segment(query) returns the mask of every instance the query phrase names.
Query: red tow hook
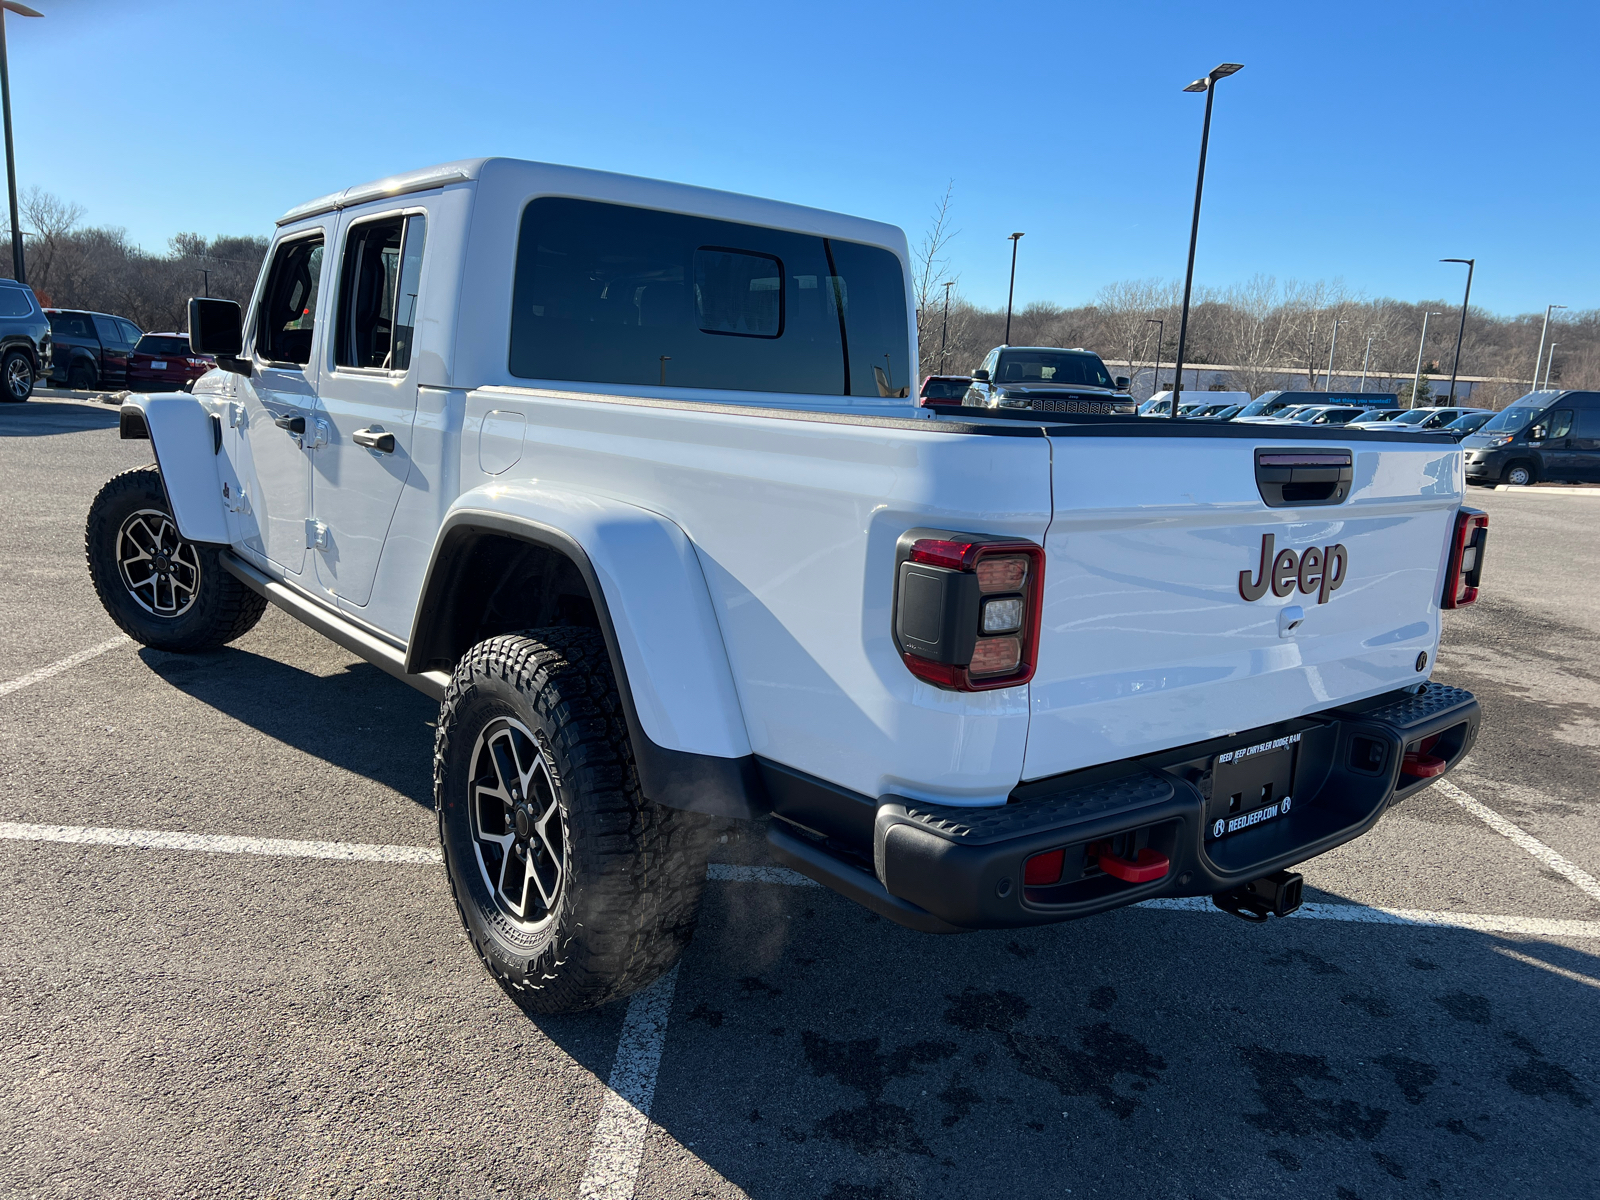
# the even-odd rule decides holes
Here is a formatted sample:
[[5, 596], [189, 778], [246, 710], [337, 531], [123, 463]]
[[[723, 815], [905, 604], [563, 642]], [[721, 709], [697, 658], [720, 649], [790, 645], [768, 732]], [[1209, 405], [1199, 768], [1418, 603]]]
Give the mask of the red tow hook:
[[1149, 882], [1165, 877], [1170, 869], [1170, 861], [1168, 857], [1148, 847], [1140, 849], [1135, 860], [1131, 860], [1111, 854], [1108, 843], [1097, 843], [1091, 850], [1098, 855], [1098, 864], [1103, 871], [1126, 882], [1135, 883]]
[[1408, 752], [1402, 758], [1402, 773], [1417, 778], [1434, 778], [1444, 773], [1447, 768], [1447, 760], [1430, 753], [1439, 740], [1439, 735], [1422, 740], [1416, 749]]

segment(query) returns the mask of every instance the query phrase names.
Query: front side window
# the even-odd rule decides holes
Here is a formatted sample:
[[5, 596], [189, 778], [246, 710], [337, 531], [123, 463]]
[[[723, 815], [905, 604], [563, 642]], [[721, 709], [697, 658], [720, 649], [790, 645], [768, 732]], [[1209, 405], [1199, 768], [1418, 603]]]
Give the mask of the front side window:
[[413, 345], [421, 261], [425, 236], [425, 217], [419, 216], [389, 218], [352, 227], [346, 237], [339, 295], [336, 366], [404, 371], [408, 369]]
[[257, 334], [257, 349], [269, 362], [303, 365], [310, 362], [324, 244], [321, 234], [280, 244], [275, 253], [262, 301]]
[[586, 200], [546, 197], [530, 201], [522, 218], [514, 290], [508, 370], [518, 378], [827, 395], [909, 395], [910, 375], [903, 274], [898, 258], [886, 250], [781, 230]]
[[1556, 410], [1550, 414], [1548, 426], [1544, 436], [1551, 439], [1569, 436], [1573, 421], [1573, 410]]

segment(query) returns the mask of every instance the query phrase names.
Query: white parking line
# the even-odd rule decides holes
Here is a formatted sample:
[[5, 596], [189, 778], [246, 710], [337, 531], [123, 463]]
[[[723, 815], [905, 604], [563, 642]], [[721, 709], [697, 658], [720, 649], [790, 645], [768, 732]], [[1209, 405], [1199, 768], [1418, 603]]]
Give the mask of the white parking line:
[[100, 644], [78, 652], [63, 659], [11, 680], [0, 683], [0, 697], [16, 692], [76, 666], [110, 650], [133, 643], [128, 637], [120, 635]]
[[438, 865], [443, 859], [435, 847], [299, 840], [188, 833], [181, 832], [0, 822], [0, 840], [38, 841], [131, 848], [262, 855], [336, 860]]
[[629, 1200], [633, 1195], [639, 1170], [679, 968], [675, 965], [667, 974], [630, 998], [604, 1103], [592, 1138], [589, 1158], [578, 1188], [581, 1200]]
[[1475, 799], [1447, 780], [1441, 780], [1435, 785], [1442, 793], [1530, 854], [1548, 869], [1562, 876], [1592, 898], [1600, 902], [1600, 881], [1490, 808]]

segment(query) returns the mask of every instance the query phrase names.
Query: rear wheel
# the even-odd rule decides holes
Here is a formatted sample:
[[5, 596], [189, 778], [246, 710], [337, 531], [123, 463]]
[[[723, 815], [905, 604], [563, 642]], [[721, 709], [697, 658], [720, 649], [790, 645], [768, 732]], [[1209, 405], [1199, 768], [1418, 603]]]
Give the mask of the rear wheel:
[[69, 370], [68, 377], [68, 387], [73, 390], [80, 390], [89, 391], [95, 388], [97, 380], [97, 374], [92, 364], [80, 362], [72, 365]]
[[19, 350], [14, 350], [7, 353], [0, 362], [0, 399], [9, 402], [25, 402], [31, 395], [34, 383], [34, 374], [31, 360], [27, 354]]
[[222, 568], [218, 546], [184, 540], [170, 512], [158, 469], [148, 466], [112, 477], [91, 503], [84, 546], [91, 578], [105, 610], [122, 630], [138, 642], [162, 650], [185, 653], [215, 649], [243, 635], [259, 621], [267, 602]]
[[1526, 486], [1533, 483], [1535, 476], [1532, 464], [1525, 462], [1516, 462], [1509, 465], [1504, 474], [1504, 483], [1514, 486]]
[[445, 862], [459, 914], [484, 965], [528, 1008], [541, 1013], [573, 1012], [598, 1006], [640, 989], [669, 969], [692, 937], [705, 879], [708, 842], [706, 818], [656, 805], [640, 793], [620, 700], [602, 637], [593, 629], [554, 628], [492, 638], [471, 649], [457, 667], [442, 704], [434, 757], [435, 801]]

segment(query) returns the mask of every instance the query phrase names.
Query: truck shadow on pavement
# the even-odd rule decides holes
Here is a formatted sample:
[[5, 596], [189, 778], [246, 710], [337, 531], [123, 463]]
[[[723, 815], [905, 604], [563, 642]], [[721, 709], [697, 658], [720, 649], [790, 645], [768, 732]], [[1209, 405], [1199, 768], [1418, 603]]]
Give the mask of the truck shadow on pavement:
[[332, 765], [366, 776], [432, 811], [431, 755], [438, 704], [366, 662], [353, 662], [326, 676], [232, 646], [206, 654], [178, 655], [144, 648], [137, 652], [151, 670], [172, 687], [263, 734]]
[[1319, 1196], [1347, 1200], [1406, 1195], [1588, 1196], [1600, 1171], [1600, 1072], [1593, 1042], [1600, 1011], [1600, 956], [1565, 946], [1451, 930], [1292, 919], [1255, 929], [1220, 914], [1126, 910], [1059, 926], [940, 939], [901, 929], [822, 890], [712, 882], [699, 934], [683, 962], [652, 1117], [664, 1132], [647, 1152], [637, 1195], [666, 1194], [668, 1175], [682, 1187], [708, 1169], [755, 1197], [883, 1200], [970, 1195]]
[[0, 404], [0, 437], [41, 437], [117, 426], [120, 420], [119, 409], [115, 407], [95, 407], [83, 404], [33, 400], [22, 404]]

